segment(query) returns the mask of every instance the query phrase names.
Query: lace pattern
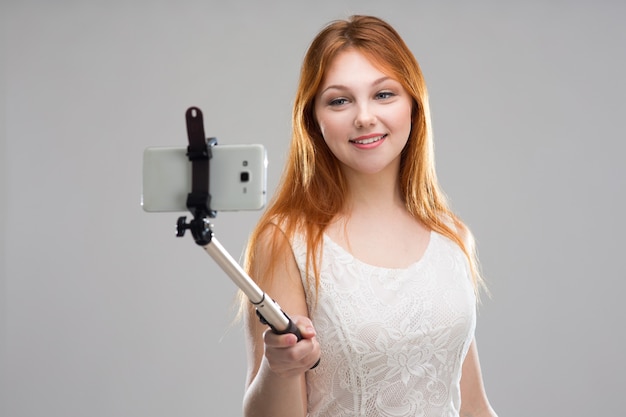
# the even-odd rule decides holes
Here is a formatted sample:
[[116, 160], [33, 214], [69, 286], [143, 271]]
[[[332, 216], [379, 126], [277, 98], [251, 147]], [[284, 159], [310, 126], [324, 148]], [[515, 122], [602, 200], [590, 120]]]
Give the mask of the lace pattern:
[[[474, 334], [476, 317], [474, 293], [465, 256], [458, 246], [443, 236], [431, 231], [430, 242], [421, 260], [404, 269], [392, 269], [373, 266], [358, 260], [328, 237], [324, 237], [320, 287], [316, 308], [310, 312], [322, 350], [321, 365], [307, 373], [309, 417], [376, 416], [396, 417], [407, 416], [458, 416], [460, 401], [459, 384], [462, 364]], [[304, 271], [306, 247], [302, 238], [297, 236], [291, 243], [300, 270]], [[311, 281], [302, 276], [308, 301], [314, 299], [313, 288], [306, 284]]]

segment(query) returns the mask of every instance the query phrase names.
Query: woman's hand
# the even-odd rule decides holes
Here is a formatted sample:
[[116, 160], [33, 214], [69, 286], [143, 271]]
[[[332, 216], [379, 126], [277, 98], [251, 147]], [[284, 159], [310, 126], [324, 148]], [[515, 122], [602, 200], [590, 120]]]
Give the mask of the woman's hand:
[[280, 335], [276, 334], [270, 329], [266, 330], [263, 335], [265, 347], [265, 360], [271, 371], [277, 375], [283, 377], [291, 377], [299, 375], [310, 369], [316, 364], [320, 357], [320, 347], [315, 337], [316, 333], [312, 323], [309, 318], [302, 316], [292, 316], [291, 318], [300, 331], [302, 339], [298, 342], [296, 335], [290, 333]]

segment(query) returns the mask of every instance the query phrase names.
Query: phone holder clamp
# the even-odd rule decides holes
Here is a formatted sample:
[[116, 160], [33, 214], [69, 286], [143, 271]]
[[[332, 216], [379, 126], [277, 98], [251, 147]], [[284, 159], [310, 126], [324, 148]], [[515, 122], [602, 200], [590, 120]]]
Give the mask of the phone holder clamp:
[[217, 138], [206, 138], [204, 130], [202, 111], [196, 107], [190, 107], [186, 112], [186, 118], [188, 141], [187, 155], [192, 165], [192, 191], [187, 195], [186, 206], [194, 217], [188, 224], [185, 216], [178, 217], [176, 237], [183, 237], [186, 230], [190, 230], [196, 243], [201, 246], [209, 244], [213, 235], [208, 218], [215, 218], [218, 213], [210, 208], [211, 199], [210, 188], [210, 160], [212, 156], [211, 148], [217, 145]]

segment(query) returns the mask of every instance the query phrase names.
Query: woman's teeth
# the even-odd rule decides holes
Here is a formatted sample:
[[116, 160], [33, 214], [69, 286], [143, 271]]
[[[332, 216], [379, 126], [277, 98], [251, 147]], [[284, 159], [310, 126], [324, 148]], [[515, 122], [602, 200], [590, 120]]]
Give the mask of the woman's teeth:
[[380, 135], [382, 136], [374, 137], [362, 140], [351, 140], [352, 143], [361, 144], [363, 144], [364, 145], [373, 143], [383, 139], [387, 135]]

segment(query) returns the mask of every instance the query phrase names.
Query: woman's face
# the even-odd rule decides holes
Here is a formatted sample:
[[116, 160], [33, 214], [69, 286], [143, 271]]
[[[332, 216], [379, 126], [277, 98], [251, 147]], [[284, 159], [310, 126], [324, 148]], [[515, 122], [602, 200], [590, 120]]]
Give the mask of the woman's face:
[[327, 145], [348, 172], [374, 174], [387, 170], [394, 170], [394, 175], [398, 173], [401, 152], [407, 142], [411, 128], [412, 98], [399, 82], [379, 70], [361, 53], [353, 49], [348, 49], [339, 53], [333, 60], [328, 68], [315, 99], [315, 116]]

